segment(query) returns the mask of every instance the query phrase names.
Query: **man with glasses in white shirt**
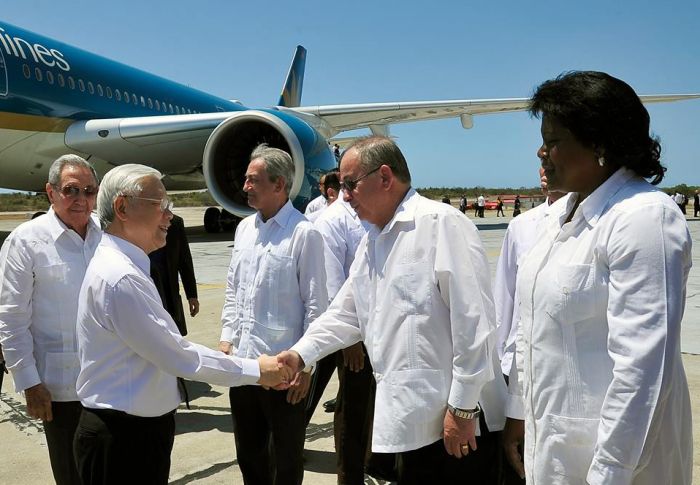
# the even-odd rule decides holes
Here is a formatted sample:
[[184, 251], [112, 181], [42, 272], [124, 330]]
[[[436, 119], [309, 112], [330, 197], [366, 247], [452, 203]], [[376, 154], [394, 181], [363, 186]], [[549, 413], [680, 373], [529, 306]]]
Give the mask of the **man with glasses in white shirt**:
[[72, 451], [73, 436], [82, 410], [76, 391], [76, 380], [79, 370], [76, 336], [76, 318], [78, 294], [85, 272], [102, 235], [97, 219], [92, 215], [98, 190], [97, 174], [89, 163], [77, 155], [64, 155], [51, 164], [46, 190], [51, 206], [47, 214], [20, 225], [8, 236], [0, 252], [0, 338], [8, 368], [12, 374], [16, 390], [24, 392], [29, 416], [43, 421], [53, 475], [57, 484], [79, 484]]
[[78, 343], [80, 366], [76, 390], [84, 408], [75, 434], [74, 451], [78, 470], [83, 484], [167, 484], [174, 437], [174, 412], [181, 401], [176, 378], [181, 377], [227, 386], [257, 383], [266, 386], [283, 386], [290, 374], [272, 357], [260, 355], [255, 359], [232, 357], [186, 340], [180, 334], [175, 322], [165, 309], [150, 274], [148, 254], [164, 245], [173, 207], [167, 196], [158, 171], [142, 165], [126, 164], [113, 169], [105, 176], [96, 207], [105, 233], [86, 272], [78, 303]]
[[411, 186], [411, 175], [403, 155], [392, 139], [372, 135], [358, 140], [342, 156], [340, 170], [344, 197], [361, 219], [370, 223], [371, 227], [359, 246], [347, 280], [334, 299], [327, 312], [316, 320], [299, 342], [277, 357], [293, 369], [299, 369], [336, 350], [364, 341], [377, 383], [372, 444], [372, 452], [398, 453], [399, 484], [450, 483], [496, 483], [497, 446], [492, 432], [503, 428], [506, 391], [505, 383], [500, 375], [495, 347], [495, 316], [489, 278], [489, 267], [476, 227], [455, 208], [421, 197]]
[[[324, 262], [324, 244], [321, 235], [313, 226], [290, 202], [289, 196], [295, 168], [292, 159], [285, 151], [262, 144], [252, 152], [245, 176], [244, 189], [248, 197], [248, 204], [258, 212], [242, 220], [237, 227], [228, 275], [225, 302], [222, 314], [223, 325], [219, 350], [241, 357], [253, 358], [263, 353], [274, 355], [293, 345], [326, 308], [328, 303]], [[287, 393], [246, 386], [231, 389], [230, 394], [237, 458], [245, 484], [255, 485], [274, 484], [301, 484], [303, 477], [303, 451], [305, 435], [305, 399], [310, 383], [310, 375], [301, 372]]]

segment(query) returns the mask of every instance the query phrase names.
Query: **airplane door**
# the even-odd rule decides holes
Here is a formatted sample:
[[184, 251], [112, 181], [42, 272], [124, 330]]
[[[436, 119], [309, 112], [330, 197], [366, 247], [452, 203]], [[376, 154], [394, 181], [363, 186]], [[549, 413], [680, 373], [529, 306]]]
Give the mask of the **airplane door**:
[[7, 70], [4, 57], [2, 50], [0, 50], [0, 96], [6, 96], [8, 92], [8, 81]]

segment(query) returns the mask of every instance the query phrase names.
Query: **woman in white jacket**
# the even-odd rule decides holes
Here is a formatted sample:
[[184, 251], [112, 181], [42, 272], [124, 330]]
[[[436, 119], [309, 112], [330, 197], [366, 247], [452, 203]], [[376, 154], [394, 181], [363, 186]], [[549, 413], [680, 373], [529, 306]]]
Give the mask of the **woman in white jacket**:
[[[571, 193], [554, 204], [545, 219], [543, 234], [519, 270], [517, 287], [521, 316], [515, 368], [511, 375], [509, 417], [524, 419], [524, 468], [528, 484], [691, 484], [692, 467], [692, 432], [689, 393], [680, 353], [680, 328], [685, 302], [687, 277], [691, 263], [691, 240], [683, 214], [668, 196], [654, 187], [664, 176], [658, 141], [649, 135], [649, 115], [632, 88], [624, 82], [601, 72], [571, 72], [539, 85], [531, 101], [531, 114], [542, 118], [542, 145], [537, 152], [551, 189]], [[510, 420], [504, 433], [505, 450], [516, 469], [518, 433], [523, 429], [522, 422]]]

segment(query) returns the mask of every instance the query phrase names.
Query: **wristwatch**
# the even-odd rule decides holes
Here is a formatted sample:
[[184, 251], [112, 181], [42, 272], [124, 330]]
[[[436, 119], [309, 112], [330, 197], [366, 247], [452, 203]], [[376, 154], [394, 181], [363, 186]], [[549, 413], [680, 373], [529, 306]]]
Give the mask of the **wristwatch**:
[[481, 413], [481, 409], [478, 402], [476, 408], [472, 409], [464, 409], [456, 408], [448, 404], [448, 408], [449, 412], [453, 414], [455, 417], [463, 419], [473, 419], [478, 417]]

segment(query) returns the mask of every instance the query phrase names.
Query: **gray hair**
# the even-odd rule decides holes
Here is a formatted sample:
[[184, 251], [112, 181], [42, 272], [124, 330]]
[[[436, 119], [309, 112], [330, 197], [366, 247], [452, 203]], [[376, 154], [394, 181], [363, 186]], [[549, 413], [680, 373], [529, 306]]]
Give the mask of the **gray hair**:
[[250, 155], [250, 162], [256, 159], [261, 159], [265, 164], [265, 168], [271, 182], [276, 182], [281, 176], [285, 181], [285, 189], [287, 196], [289, 196], [295, 172], [294, 164], [290, 155], [281, 149], [269, 147], [265, 142], [257, 146]]
[[105, 229], [113, 222], [115, 217], [114, 208], [114, 202], [118, 196], [128, 195], [135, 196], [139, 195], [143, 189], [142, 184], [143, 179], [147, 177], [155, 177], [161, 180], [162, 174], [154, 168], [138, 164], [126, 164], [114, 168], [107, 173], [103, 179], [97, 199], [97, 213], [103, 229]]
[[92, 165], [80, 156], [73, 154], [67, 154], [60, 157], [53, 162], [49, 169], [48, 182], [50, 185], [57, 186], [60, 184], [62, 171], [66, 166], [70, 166], [78, 168], [84, 168], [89, 170], [92, 174], [97, 185], [99, 185], [99, 179], [95, 169]]
[[401, 182], [411, 184], [411, 175], [405, 158], [396, 143], [388, 137], [371, 135], [372, 136], [361, 137], [355, 140], [343, 153], [343, 158], [352, 149], [357, 151], [359, 158], [359, 165], [366, 173], [382, 165], [386, 165], [391, 168], [395, 177]]

